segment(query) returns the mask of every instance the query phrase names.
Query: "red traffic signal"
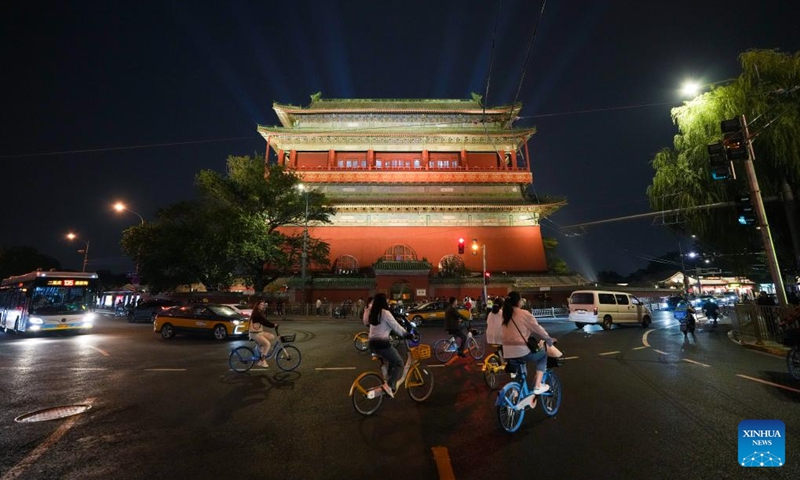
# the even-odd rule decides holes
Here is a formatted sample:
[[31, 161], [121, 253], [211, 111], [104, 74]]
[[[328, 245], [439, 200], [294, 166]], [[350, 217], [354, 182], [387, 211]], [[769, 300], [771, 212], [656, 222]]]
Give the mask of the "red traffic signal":
[[465, 239], [463, 238], [459, 238], [458, 241], [458, 253], [460, 254], [464, 254], [465, 252]]

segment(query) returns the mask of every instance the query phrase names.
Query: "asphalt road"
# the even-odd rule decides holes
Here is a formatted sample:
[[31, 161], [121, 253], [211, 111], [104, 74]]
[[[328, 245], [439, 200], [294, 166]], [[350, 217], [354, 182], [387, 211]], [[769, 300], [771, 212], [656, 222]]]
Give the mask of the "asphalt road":
[[[402, 390], [373, 417], [363, 417], [354, 411], [347, 393], [355, 376], [377, 365], [353, 347], [352, 336], [362, 328], [356, 320], [300, 319], [281, 321], [282, 333], [296, 333], [303, 360], [296, 372], [280, 372], [275, 365], [240, 375], [227, 369], [227, 353], [245, 340], [216, 341], [209, 338], [179, 337], [168, 341], [153, 333], [151, 324], [128, 324], [123, 318], [103, 317], [91, 334], [36, 337], [0, 333], [0, 452], [0, 480], [20, 479], [259, 478], [339, 479], [348, 478], [383, 478], [464, 479], [549, 477], [564, 478], [797, 478], [800, 473], [800, 384], [790, 381], [783, 358], [739, 347], [727, 338], [725, 324], [713, 329], [700, 326], [695, 338], [685, 342], [674, 320], [659, 311], [651, 329], [618, 326], [607, 332], [593, 326], [579, 330], [563, 319], [541, 320], [570, 360], [558, 372], [565, 391], [559, 415], [551, 419], [539, 408], [528, 412], [520, 431], [510, 436], [499, 429], [493, 404], [497, 393], [486, 386], [478, 362], [462, 360], [445, 367], [431, 359], [436, 384], [430, 400], [417, 405]], [[744, 419], [780, 419], [786, 424], [787, 464], [777, 469], [742, 468], [738, 465], [737, 426]], [[14, 418], [37, 410], [90, 403], [91, 410], [64, 419], [19, 424]], [[422, 328], [424, 344], [446, 336], [439, 325]]]

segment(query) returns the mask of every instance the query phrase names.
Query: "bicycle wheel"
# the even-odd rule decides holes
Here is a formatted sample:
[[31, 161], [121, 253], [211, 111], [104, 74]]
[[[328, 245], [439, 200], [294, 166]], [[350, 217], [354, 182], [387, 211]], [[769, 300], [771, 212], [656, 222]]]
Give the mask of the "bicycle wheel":
[[500, 366], [501, 363], [498, 355], [493, 353], [486, 358], [484, 362], [484, 378], [487, 385], [490, 389], [494, 389], [497, 384], [497, 370]]
[[239, 346], [232, 351], [229, 356], [229, 366], [234, 372], [243, 373], [251, 369], [256, 362], [256, 359], [253, 350], [245, 346]]
[[434, 385], [434, 378], [431, 369], [425, 365], [419, 364], [410, 370], [405, 381], [405, 386], [410, 397], [417, 402], [425, 401], [432, 393]]
[[279, 368], [284, 371], [292, 371], [299, 366], [301, 359], [301, 354], [298, 348], [291, 345], [284, 345], [276, 352], [276, 363]]
[[365, 352], [369, 349], [368, 342], [368, 332], [360, 332], [355, 336], [354, 341], [354, 345], [357, 350], [361, 352]]
[[379, 409], [383, 401], [384, 395], [382, 388], [384, 382], [381, 376], [375, 373], [368, 373], [357, 378], [351, 388], [351, 395], [354, 409], [359, 413], [366, 416], [371, 415]]
[[522, 396], [521, 386], [515, 382], [511, 382], [504, 387], [498, 395], [497, 407], [498, 420], [501, 427], [508, 433], [513, 433], [517, 431], [521, 425], [525, 413], [524, 410], [515, 410], [513, 407], [518, 403]]
[[469, 337], [467, 342], [469, 353], [475, 360], [479, 360], [484, 357], [485, 351], [485, 346], [483, 342], [473, 337]]
[[794, 346], [787, 354], [787, 365], [790, 376], [796, 381], [800, 381], [800, 347]]
[[560, 407], [562, 396], [562, 389], [560, 380], [554, 372], [546, 372], [543, 381], [550, 386], [550, 389], [546, 392], [540, 395], [542, 407], [545, 413], [550, 416], [556, 415]]
[[439, 362], [445, 363], [449, 361], [452, 357], [454, 352], [448, 351], [447, 350], [449, 346], [449, 340], [441, 339], [434, 344], [434, 355]]

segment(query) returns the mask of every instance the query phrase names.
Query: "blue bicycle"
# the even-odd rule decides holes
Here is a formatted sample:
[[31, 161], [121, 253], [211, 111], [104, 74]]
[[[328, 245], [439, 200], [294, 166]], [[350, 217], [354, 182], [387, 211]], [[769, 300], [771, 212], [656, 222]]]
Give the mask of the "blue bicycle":
[[[499, 393], [496, 402], [496, 406], [499, 424], [507, 433], [514, 433], [519, 429], [524, 418], [525, 410], [535, 408], [537, 401], [537, 397], [527, 385], [527, 368], [525, 362], [512, 359], [507, 361], [517, 373], [517, 378], [504, 386]], [[542, 382], [550, 386], [549, 390], [540, 394], [543, 410], [549, 416], [557, 415], [562, 399], [562, 388], [560, 380], [552, 369], [564, 365], [564, 357], [557, 358], [548, 358], [548, 365], [543, 377]]]
[[[274, 358], [278, 367], [284, 371], [292, 371], [299, 366], [301, 359], [300, 351], [294, 345], [286, 345], [295, 341], [296, 334], [280, 336], [278, 326], [275, 327], [276, 339], [272, 345], [272, 347], [266, 356], [267, 360]], [[260, 360], [261, 354], [258, 343], [254, 342], [254, 348], [240, 346], [231, 351], [229, 358], [229, 367], [236, 372], [241, 373], [247, 372]]]

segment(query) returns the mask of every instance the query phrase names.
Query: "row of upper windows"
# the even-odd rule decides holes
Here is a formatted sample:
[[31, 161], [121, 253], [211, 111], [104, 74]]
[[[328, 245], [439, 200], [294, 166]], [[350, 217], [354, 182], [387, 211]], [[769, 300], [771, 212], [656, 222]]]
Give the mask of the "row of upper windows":
[[[407, 159], [391, 159], [387, 160], [381, 159], [376, 159], [374, 168], [379, 169], [421, 169], [423, 164], [421, 159], [405, 160]], [[458, 160], [428, 160], [428, 169], [458, 169], [460, 165]], [[368, 165], [367, 160], [337, 160], [337, 167], [344, 169], [367, 169]]]
[[[397, 244], [386, 250], [379, 260], [386, 261], [414, 261], [418, 260], [416, 252], [412, 248], [405, 245]], [[341, 274], [353, 273], [359, 271], [359, 262], [353, 255], [342, 255], [335, 260], [333, 264], [333, 272]], [[441, 269], [443, 264], [452, 263], [454, 262], [463, 265], [463, 260], [459, 257], [455, 255], [446, 255], [439, 261], [438, 268]]]

